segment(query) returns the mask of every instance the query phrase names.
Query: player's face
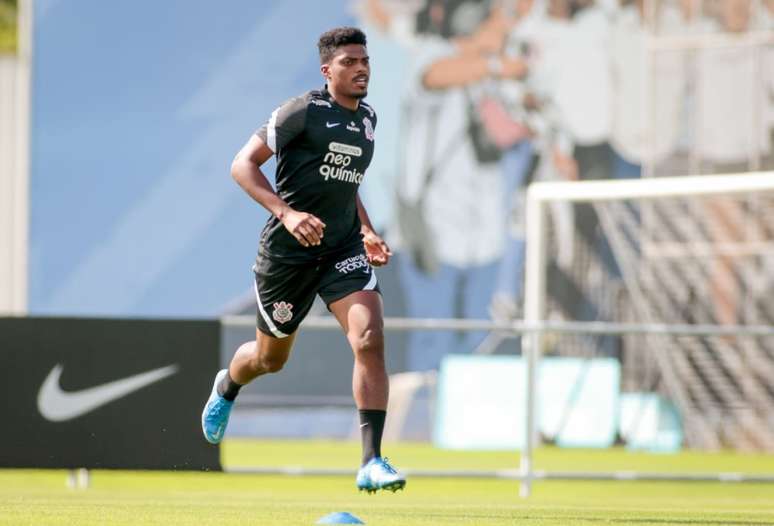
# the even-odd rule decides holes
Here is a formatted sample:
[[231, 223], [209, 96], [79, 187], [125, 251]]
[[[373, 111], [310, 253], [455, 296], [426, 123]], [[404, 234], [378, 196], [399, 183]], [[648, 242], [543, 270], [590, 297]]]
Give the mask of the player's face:
[[330, 63], [323, 66], [323, 74], [334, 91], [344, 96], [354, 98], [364, 98], [367, 94], [368, 83], [370, 78], [370, 68], [369, 57], [365, 46], [357, 44], [349, 44], [338, 48]]

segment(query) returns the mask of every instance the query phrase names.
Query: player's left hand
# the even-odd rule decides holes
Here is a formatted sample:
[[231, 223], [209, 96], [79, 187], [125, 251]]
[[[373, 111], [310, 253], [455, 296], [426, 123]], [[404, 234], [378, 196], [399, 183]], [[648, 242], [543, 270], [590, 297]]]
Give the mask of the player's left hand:
[[388, 263], [392, 253], [388, 246], [382, 238], [374, 232], [369, 230], [363, 233], [363, 241], [367, 258], [370, 264], [375, 267], [385, 266]]

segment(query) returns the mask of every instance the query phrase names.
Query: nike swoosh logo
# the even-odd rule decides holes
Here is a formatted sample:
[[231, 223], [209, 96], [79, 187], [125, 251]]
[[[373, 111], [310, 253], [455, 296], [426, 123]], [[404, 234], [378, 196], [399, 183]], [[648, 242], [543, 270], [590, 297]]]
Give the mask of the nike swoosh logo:
[[49, 421], [60, 422], [76, 418], [169, 376], [179, 371], [178, 365], [170, 365], [82, 390], [67, 392], [63, 391], [59, 383], [64, 365], [57, 364], [48, 375], [42, 385], [38, 394], [38, 409], [41, 415]]
[[329, 128], [331, 128], [339, 125], [342, 123], [334, 123], [326, 122], [326, 127]]

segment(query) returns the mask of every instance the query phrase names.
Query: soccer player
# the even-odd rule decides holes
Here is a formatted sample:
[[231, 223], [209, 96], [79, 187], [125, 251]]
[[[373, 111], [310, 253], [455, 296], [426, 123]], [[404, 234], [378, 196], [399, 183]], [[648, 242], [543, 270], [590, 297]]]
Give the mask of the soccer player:
[[[247, 142], [232, 162], [232, 175], [246, 193], [271, 213], [262, 233], [254, 273], [258, 308], [256, 340], [240, 345], [228, 368], [218, 372], [201, 418], [205, 439], [214, 444], [222, 439], [235, 398], [240, 388], [260, 375], [279, 372], [288, 359], [298, 327], [319, 294], [342, 327], [354, 353], [353, 395], [360, 414], [363, 455], [356, 482], [359, 489], [369, 491], [402, 489], [407, 481], [380, 455], [381, 439], [385, 420], [389, 386], [384, 362], [383, 308], [374, 268], [387, 264], [392, 254], [386, 243], [373, 230], [366, 211], [358, 196], [358, 189], [374, 152], [375, 111], [362, 100], [366, 95], [371, 71], [364, 32], [347, 26], [328, 31], [319, 38], [318, 47], [325, 87], [288, 100], [273, 112], [269, 120]], [[275, 193], [260, 167], [273, 155], [277, 156]]]

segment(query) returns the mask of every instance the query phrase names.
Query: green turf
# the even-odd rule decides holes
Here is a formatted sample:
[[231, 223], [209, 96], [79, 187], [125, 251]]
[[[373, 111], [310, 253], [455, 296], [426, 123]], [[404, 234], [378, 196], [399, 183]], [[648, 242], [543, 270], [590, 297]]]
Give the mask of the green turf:
[[[677, 455], [630, 452], [622, 448], [603, 450], [549, 448], [537, 449], [535, 460], [535, 468], [553, 471], [615, 471], [628, 470], [677, 473], [684, 472], [738, 472], [751, 474], [764, 473], [774, 474], [774, 455], [767, 455], [726, 452], [711, 453], [697, 452], [682, 452]], [[295, 465], [322, 468], [338, 468], [350, 466], [360, 458], [360, 443], [340, 441], [315, 441], [312, 448], [307, 441], [262, 441], [231, 439], [222, 445], [222, 460], [225, 467], [248, 466], [263, 467]], [[436, 449], [420, 443], [399, 443], [384, 445], [384, 454], [391, 457], [401, 466], [417, 469], [481, 470], [515, 468], [519, 467], [519, 456], [517, 452], [462, 452]]]
[[[668, 525], [751, 525], [774, 524], [774, 484], [605, 482], [537, 482], [533, 497], [525, 501], [518, 497], [518, 484], [508, 480], [410, 478], [406, 492], [372, 495], [358, 494], [350, 477], [295, 477], [202, 473], [93, 471], [91, 489], [78, 491], [65, 488], [65, 472], [48, 470], [0, 470], [0, 524], [59, 524], [71, 526], [93, 524], [252, 524], [270, 526], [314, 524], [319, 517], [334, 511], [350, 511], [370, 525], [586, 525], [597, 524]], [[682, 472], [692, 470], [762, 472], [774, 472], [774, 456], [718, 454], [643, 455], [616, 451], [579, 451], [542, 449], [536, 458], [539, 469], [633, 469]], [[299, 465], [346, 468], [358, 459], [358, 444], [325, 442], [264, 442], [229, 440], [223, 446], [223, 458], [227, 466]], [[477, 469], [515, 467], [518, 459], [511, 454], [444, 452], [422, 445], [395, 445], [386, 447], [398, 466], [409, 468]]]

